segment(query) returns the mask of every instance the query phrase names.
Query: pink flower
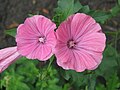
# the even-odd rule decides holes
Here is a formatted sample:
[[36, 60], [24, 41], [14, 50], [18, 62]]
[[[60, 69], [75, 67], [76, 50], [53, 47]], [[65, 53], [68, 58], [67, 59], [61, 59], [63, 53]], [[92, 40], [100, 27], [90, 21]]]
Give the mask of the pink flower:
[[57, 58], [57, 64], [63, 68], [66, 69], [70, 69], [78, 71], [76, 72], [81, 72], [85, 70], [85, 69], [90, 70], [96, 69], [100, 63], [102, 59], [102, 52], [104, 51], [106, 39], [104, 32], [103, 34], [101, 28], [99, 24], [95, 22], [95, 20], [91, 17], [85, 14], [81, 13], [77, 13], [77, 14], [71, 16], [65, 21], [61, 23], [56, 32], [57, 42], [55, 49], [55, 54]]
[[3, 71], [10, 65], [15, 61], [21, 57], [21, 56], [17, 51], [17, 47], [8, 47], [10, 48], [1, 49], [0, 52], [0, 73]]
[[18, 49], [18, 52], [23, 56], [25, 56], [30, 59], [38, 59], [42, 61], [44, 61], [48, 59], [53, 55], [52, 51], [55, 46], [56, 40], [56, 38], [54, 34], [54, 30], [56, 27], [56, 25], [49, 19], [41, 15], [35, 15], [35, 16], [28, 18], [25, 20], [24, 24], [19, 25], [19, 26], [17, 30], [16, 40]]

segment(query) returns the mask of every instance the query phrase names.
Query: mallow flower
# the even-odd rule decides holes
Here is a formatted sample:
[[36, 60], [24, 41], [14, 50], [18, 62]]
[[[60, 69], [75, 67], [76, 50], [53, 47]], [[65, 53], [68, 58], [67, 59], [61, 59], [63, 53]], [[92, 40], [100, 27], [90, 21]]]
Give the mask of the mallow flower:
[[87, 69], [88, 70], [93, 70], [97, 68], [100, 63], [102, 59], [102, 54], [104, 50], [106, 44], [106, 39], [105, 35], [102, 31], [101, 26], [97, 23], [96, 22], [91, 16], [81, 13], [77, 13], [77, 14], [72, 15], [67, 18], [67, 20], [63, 21], [60, 25], [56, 31], [57, 43], [56, 41], [55, 51], [55, 55], [57, 59], [57, 64], [62, 67], [62, 68], [67, 70], [69, 69], [74, 70], [78, 72], [81, 72]]
[[56, 42], [56, 39], [54, 31], [56, 27], [56, 25], [49, 19], [41, 15], [36, 15], [32, 17], [26, 19], [24, 23], [19, 25], [19, 27], [17, 29], [17, 33], [16, 37], [17, 47], [18, 52], [23, 56], [24, 56], [30, 59], [37, 59], [43, 61], [48, 60], [53, 54], [53, 50], [55, 46]]
[[16, 38], [17, 46], [15, 47], [11, 47], [3, 49], [0, 50], [0, 73], [4, 70], [15, 61], [19, 58], [23, 56], [24, 56], [30, 59], [37, 59], [43, 61], [48, 60], [53, 54], [53, 50], [55, 46], [56, 42], [56, 39], [54, 30], [56, 27], [56, 25], [49, 19], [41, 15], [36, 15], [31, 17], [30, 17], [26, 19], [24, 23], [19, 25], [17, 29], [17, 33]]

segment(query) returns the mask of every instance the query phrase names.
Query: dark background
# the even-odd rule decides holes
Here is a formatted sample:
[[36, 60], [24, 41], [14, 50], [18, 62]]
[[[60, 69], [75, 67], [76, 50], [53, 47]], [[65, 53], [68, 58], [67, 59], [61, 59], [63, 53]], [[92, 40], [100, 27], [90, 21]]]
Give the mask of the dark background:
[[[47, 17], [52, 19], [52, 18], [54, 14], [54, 10], [53, 10], [56, 6], [57, 8], [57, 0], [0, 0], [0, 49], [6, 47], [11, 46], [15, 46], [16, 42], [15, 44], [15, 39], [12, 37], [8, 35], [5, 35], [4, 32], [5, 30], [9, 30], [9, 29], [17, 27], [20, 23], [24, 22], [25, 18], [28, 17], [28, 14], [41, 14], [47, 16]], [[117, 2], [117, 0], [81, 0], [79, 1], [83, 4], [81, 5], [89, 5], [91, 9], [100, 10], [110, 10], [110, 8], [112, 8]], [[118, 16], [114, 18], [108, 22], [104, 25], [103, 26], [103, 30], [113, 30], [113, 31], [118, 29], [120, 24], [119, 25], [120, 21], [118, 18], [120, 18], [119, 16]], [[112, 26], [110, 22], [114, 22], [114, 24], [112, 23]]]

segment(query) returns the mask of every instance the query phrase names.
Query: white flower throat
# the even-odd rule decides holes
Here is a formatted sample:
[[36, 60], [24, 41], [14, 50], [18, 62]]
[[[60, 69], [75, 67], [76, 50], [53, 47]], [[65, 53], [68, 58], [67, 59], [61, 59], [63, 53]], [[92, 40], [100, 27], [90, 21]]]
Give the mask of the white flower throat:
[[40, 43], [45, 43], [45, 37], [40, 37], [39, 40]]
[[69, 42], [68, 40], [68, 48], [74, 48], [74, 47], [76, 44], [74, 40], [70, 40]]

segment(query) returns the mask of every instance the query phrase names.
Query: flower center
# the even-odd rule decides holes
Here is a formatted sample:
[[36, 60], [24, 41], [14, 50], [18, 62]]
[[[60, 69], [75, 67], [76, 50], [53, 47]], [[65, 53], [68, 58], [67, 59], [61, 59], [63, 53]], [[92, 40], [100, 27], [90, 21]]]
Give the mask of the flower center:
[[40, 43], [45, 43], [45, 37], [40, 37], [39, 40]]
[[75, 41], [71, 40], [69, 41], [68, 42], [68, 48], [73, 48], [75, 45], [76, 44]]

